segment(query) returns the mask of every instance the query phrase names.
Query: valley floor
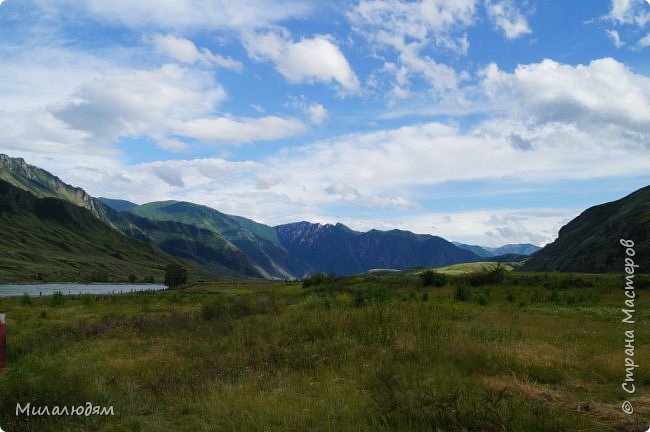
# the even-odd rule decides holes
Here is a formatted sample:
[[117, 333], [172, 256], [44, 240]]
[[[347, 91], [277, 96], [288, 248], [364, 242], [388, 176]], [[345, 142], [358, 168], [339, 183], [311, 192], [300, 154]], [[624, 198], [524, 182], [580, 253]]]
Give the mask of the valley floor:
[[[60, 298], [0, 299], [0, 310], [7, 310], [9, 369], [0, 375], [0, 427], [8, 431], [432, 431], [645, 431], [650, 424], [650, 279], [637, 278], [635, 358], [640, 367], [635, 372], [636, 394], [626, 395], [620, 387], [625, 377], [625, 329], [621, 309], [625, 300], [622, 275], [513, 274], [498, 283], [483, 284], [480, 280], [451, 275], [443, 287], [423, 287], [418, 275], [368, 276], [337, 279], [306, 288], [296, 283], [216, 283], [196, 285], [185, 290], [97, 297], [88, 295]], [[15, 416], [16, 404], [36, 406], [75, 406], [87, 404], [114, 408], [114, 416]], [[635, 407], [633, 416], [620, 411], [625, 398]]]

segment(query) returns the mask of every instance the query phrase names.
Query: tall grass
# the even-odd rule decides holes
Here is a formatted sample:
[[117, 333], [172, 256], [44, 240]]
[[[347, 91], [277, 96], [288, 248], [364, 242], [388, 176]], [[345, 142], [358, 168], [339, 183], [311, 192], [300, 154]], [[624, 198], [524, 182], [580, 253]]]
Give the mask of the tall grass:
[[[171, 430], [204, 431], [305, 431], [575, 431], [641, 430], [634, 424], [649, 417], [650, 374], [640, 367], [637, 374], [638, 392], [632, 399], [638, 417], [627, 417], [620, 412], [622, 365], [620, 313], [621, 295], [612, 276], [571, 275], [572, 280], [582, 280], [575, 287], [565, 286], [568, 275], [508, 274], [500, 281], [470, 286], [466, 276], [448, 277], [445, 287], [424, 286], [418, 278], [378, 277], [339, 278], [304, 288], [299, 284], [207, 284], [179, 291], [92, 297], [65, 297], [62, 304], [52, 304], [51, 299], [37, 298], [30, 305], [18, 299], [0, 299], [0, 307], [9, 310], [9, 371], [0, 374], [0, 425], [8, 431], [160, 431]], [[115, 417], [15, 417], [15, 403], [38, 405], [77, 405], [89, 401], [96, 405], [114, 405]], [[638, 333], [637, 359], [650, 358], [646, 335], [650, 325], [649, 302], [642, 291], [637, 307]], [[471, 289], [472, 295], [459, 302], [457, 289]]]

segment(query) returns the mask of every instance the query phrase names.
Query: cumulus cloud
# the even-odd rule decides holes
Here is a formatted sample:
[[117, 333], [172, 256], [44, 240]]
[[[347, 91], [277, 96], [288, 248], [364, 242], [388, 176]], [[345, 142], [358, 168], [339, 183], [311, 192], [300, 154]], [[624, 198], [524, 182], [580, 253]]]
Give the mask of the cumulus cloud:
[[297, 119], [274, 116], [255, 118], [237, 118], [225, 115], [216, 117], [210, 115], [226, 96], [222, 87], [214, 83], [213, 75], [208, 72], [169, 64], [153, 70], [122, 71], [90, 81], [83, 85], [65, 101], [50, 105], [47, 109], [47, 114], [53, 117], [50, 121], [58, 121], [64, 130], [77, 131], [89, 140], [108, 143], [123, 137], [149, 136], [162, 148], [173, 152], [186, 151], [190, 148], [187, 143], [179, 139], [183, 137], [210, 143], [225, 144], [239, 144], [257, 141], [268, 141], [298, 135], [306, 130], [305, 125]]
[[501, 30], [505, 35], [507, 39], [515, 39], [519, 37], [532, 32], [526, 19], [516, 5], [513, 0], [502, 0], [498, 1], [486, 1], [486, 7], [488, 16], [495, 26]]
[[[435, 60], [431, 55], [423, 54], [424, 49], [442, 50], [465, 54], [470, 46], [465, 30], [475, 23], [476, 15], [476, 0], [449, 1], [445, 0], [424, 0], [413, 2], [397, 0], [363, 0], [346, 15], [355, 31], [364, 36], [374, 49], [381, 51], [386, 50], [397, 53], [397, 62], [386, 61], [379, 75], [386, 74], [393, 77], [389, 94], [392, 99], [403, 99], [410, 96], [410, 82], [413, 77], [423, 78], [437, 94], [456, 88], [459, 80], [458, 75], [454, 69]], [[376, 77], [371, 82], [380, 82]]]
[[539, 209], [501, 209], [497, 210], [476, 210], [470, 211], [429, 213], [404, 218], [400, 224], [405, 229], [426, 233], [434, 233], [453, 240], [489, 246], [499, 246], [510, 243], [530, 243], [542, 246], [554, 240], [560, 227], [578, 214], [577, 210]]
[[[506, 120], [488, 122], [466, 132], [445, 124], [431, 123], [363, 134], [356, 134], [308, 146], [298, 151], [285, 152], [270, 164], [274, 173], [284, 180], [273, 189], [305, 202], [328, 201], [334, 193], [346, 199], [362, 196], [401, 196], [408, 200], [407, 191], [419, 186], [430, 186], [456, 181], [508, 179], [512, 181], [544, 181], [550, 179], [583, 179], [644, 173], [650, 158], [648, 151], [641, 148], [636, 158], [629, 158], [629, 146], [642, 147], [632, 137], [624, 138], [616, 128], [596, 135], [579, 130], [574, 125], [550, 124], [537, 126]], [[299, 185], [310, 185], [306, 189]]]
[[644, 0], [611, 0], [609, 13], [606, 18], [619, 25], [632, 25], [640, 27], [643, 27], [650, 22], [650, 13], [647, 8], [647, 2]]
[[211, 111], [225, 96], [225, 91], [219, 86], [214, 84], [212, 74], [198, 71], [191, 71], [175, 65], [165, 65], [158, 69], [126, 71], [102, 77], [84, 84], [68, 101], [50, 106], [50, 111], [60, 120], [66, 123], [70, 128], [87, 132], [99, 140], [111, 141], [123, 136], [135, 136], [140, 134], [163, 133], [166, 124], [175, 120], [184, 120]]
[[269, 141], [294, 136], [304, 132], [306, 128], [304, 124], [297, 119], [272, 116], [257, 118], [243, 118], [223, 117], [203, 118], [177, 123], [173, 126], [174, 131], [179, 134], [195, 138], [206, 142], [215, 143], [241, 144], [256, 141]]
[[271, 31], [264, 33], [247, 33], [244, 37], [244, 42], [250, 57], [260, 61], [270, 61], [274, 63], [276, 70], [292, 83], [311, 83], [320, 82], [325, 83], [336, 82], [345, 90], [355, 92], [359, 90], [359, 81], [342, 52], [334, 43], [331, 37], [327, 35], [321, 35], [310, 38], [303, 38], [297, 42], [293, 42], [286, 31]]
[[206, 48], [199, 50], [193, 42], [187, 39], [174, 36], [157, 34], [152, 39], [155, 49], [160, 53], [170, 57], [177, 61], [187, 64], [194, 64], [198, 63], [211, 64], [228, 69], [237, 71], [241, 71], [243, 67], [241, 63], [230, 58], [214, 54]]
[[650, 132], [650, 78], [644, 75], [636, 74], [623, 64], [610, 57], [591, 61], [588, 65], [565, 65], [548, 59], [538, 63], [518, 66], [513, 73], [502, 72], [494, 63], [484, 70], [483, 88], [492, 101], [506, 107], [512, 115], [531, 117], [537, 121], [546, 122], [574, 123], [579, 124], [581, 128], [600, 129], [606, 124], [616, 125], [640, 132]]
[[321, 104], [313, 102], [311, 104], [303, 94], [298, 97], [291, 97], [291, 102], [287, 104], [287, 106], [298, 109], [305, 113], [310, 123], [316, 125], [322, 125], [329, 116], [328, 110]]
[[318, 125], [320, 125], [328, 118], [329, 114], [326, 108], [322, 104], [314, 103], [309, 105], [306, 109], [308, 115], [311, 123]]

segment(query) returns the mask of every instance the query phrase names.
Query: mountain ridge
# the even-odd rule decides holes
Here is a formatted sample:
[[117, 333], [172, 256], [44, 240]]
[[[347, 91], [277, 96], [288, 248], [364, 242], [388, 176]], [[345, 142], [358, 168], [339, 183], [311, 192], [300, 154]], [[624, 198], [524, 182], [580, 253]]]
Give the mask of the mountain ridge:
[[416, 234], [409, 231], [395, 230], [382, 231], [374, 229], [366, 232], [355, 231], [340, 223], [322, 225], [303, 221], [281, 225], [275, 227], [281, 242], [286, 246], [290, 253], [297, 255], [319, 270], [344, 275], [362, 273], [375, 268], [388, 268], [401, 270], [416, 267], [432, 267], [467, 262], [479, 261], [480, 257], [472, 252], [457, 247], [443, 238], [426, 234]]
[[49, 197], [42, 198], [0, 179], [0, 222], [3, 228], [3, 234], [0, 239], [0, 279], [4, 281], [24, 281], [32, 279], [54, 282], [75, 281], [107, 281], [126, 282], [132, 274], [140, 280], [153, 275], [158, 282], [162, 281], [165, 265], [172, 263], [181, 264], [191, 270], [192, 274], [203, 276], [203, 272], [195, 268], [191, 262], [169, 256], [148, 244], [124, 235], [99, 219], [87, 209], [61, 199]]
[[[619, 243], [620, 239], [634, 240], [637, 257], [650, 256], [650, 186], [646, 186], [620, 199], [588, 208], [560, 229], [557, 239], [535, 254], [522, 266], [522, 270], [537, 271], [560, 271], [601, 273], [602, 272], [623, 271], [624, 250]], [[649, 273], [650, 268], [641, 265], [638, 272]]]

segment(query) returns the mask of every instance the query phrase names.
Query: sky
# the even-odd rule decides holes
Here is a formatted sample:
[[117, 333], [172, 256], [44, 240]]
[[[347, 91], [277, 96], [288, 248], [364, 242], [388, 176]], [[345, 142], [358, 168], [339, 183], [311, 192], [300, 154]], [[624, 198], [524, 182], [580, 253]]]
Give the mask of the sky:
[[91, 194], [141, 203], [170, 199], [191, 201], [271, 225], [304, 220], [323, 223], [341, 222], [357, 230], [398, 228], [486, 247], [518, 242], [545, 245], [556, 238], [559, 228], [590, 206], [615, 200], [649, 184], [650, 150], [650, 0], [577, 1], [547, 0], [373, 0], [351, 1], [261, 0], [0, 0], [0, 153], [23, 158]]

